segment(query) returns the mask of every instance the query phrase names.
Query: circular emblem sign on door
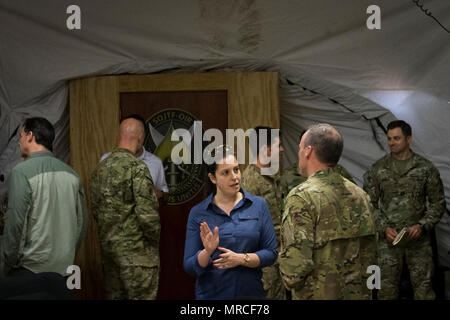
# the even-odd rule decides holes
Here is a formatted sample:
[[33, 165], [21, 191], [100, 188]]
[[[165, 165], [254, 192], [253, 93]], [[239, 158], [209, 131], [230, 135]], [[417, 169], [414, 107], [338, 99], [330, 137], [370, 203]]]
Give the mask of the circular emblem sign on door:
[[[189, 149], [193, 156], [194, 142], [193, 131], [194, 121], [199, 120], [191, 114], [185, 111], [178, 109], [165, 109], [158, 112], [146, 121], [147, 128], [149, 131], [145, 143], [145, 148], [160, 158], [163, 163], [165, 175], [169, 190], [169, 194], [168, 205], [178, 205], [186, 202], [195, 197], [201, 190], [205, 183], [205, 173], [206, 169], [204, 164], [194, 164], [194, 160], [191, 156], [191, 164], [182, 163], [176, 165], [172, 160], [172, 151], [177, 144], [186, 143], [186, 149]], [[177, 129], [184, 129], [190, 131], [191, 141], [186, 141], [179, 137], [179, 141], [172, 141], [172, 134]]]

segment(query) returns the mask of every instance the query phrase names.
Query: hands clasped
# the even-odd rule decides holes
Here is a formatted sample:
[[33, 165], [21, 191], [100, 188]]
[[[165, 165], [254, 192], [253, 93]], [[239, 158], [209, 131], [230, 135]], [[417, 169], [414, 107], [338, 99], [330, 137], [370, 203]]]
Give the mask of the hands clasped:
[[[416, 239], [420, 237], [422, 233], [422, 229], [421, 225], [417, 224], [410, 227], [408, 227], [408, 240], [412, 240]], [[398, 233], [395, 229], [389, 227], [387, 228], [386, 229], [386, 239], [391, 243], [394, 241]]]
[[228, 249], [220, 247], [218, 247], [218, 249], [224, 252], [226, 252], [219, 255], [219, 259], [214, 260], [213, 263], [214, 267], [218, 268], [219, 269], [224, 269], [233, 268], [241, 264], [242, 263], [242, 259], [239, 254], [236, 253]]

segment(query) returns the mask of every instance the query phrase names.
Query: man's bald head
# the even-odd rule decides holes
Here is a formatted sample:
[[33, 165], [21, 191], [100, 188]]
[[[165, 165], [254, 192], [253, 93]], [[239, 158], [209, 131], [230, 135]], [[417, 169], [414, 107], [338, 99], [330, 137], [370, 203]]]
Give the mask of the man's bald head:
[[316, 157], [321, 163], [333, 166], [338, 163], [338, 162], [343, 150], [343, 140], [341, 135], [332, 125], [322, 123], [310, 126], [302, 139], [304, 139], [304, 147], [311, 146], [315, 151]]
[[145, 129], [141, 121], [137, 120], [133, 118], [129, 118], [122, 121], [120, 125], [119, 132], [119, 147], [128, 149], [134, 153], [136, 153], [142, 146], [144, 141], [145, 133]]
[[119, 132], [120, 138], [124, 137], [131, 138], [139, 138], [143, 139], [143, 137], [145, 134], [145, 129], [141, 122], [138, 120], [131, 118], [122, 121]]

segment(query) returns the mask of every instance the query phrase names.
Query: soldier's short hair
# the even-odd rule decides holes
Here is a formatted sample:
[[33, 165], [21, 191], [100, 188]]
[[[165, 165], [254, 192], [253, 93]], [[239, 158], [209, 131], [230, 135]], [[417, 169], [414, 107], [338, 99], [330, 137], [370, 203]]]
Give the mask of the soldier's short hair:
[[314, 149], [318, 160], [322, 163], [333, 166], [338, 163], [338, 162], [343, 150], [343, 139], [339, 131], [332, 126], [324, 123], [320, 123], [309, 127], [304, 142], [304, 147], [310, 146]]
[[53, 126], [47, 119], [40, 117], [31, 117], [33, 118], [28, 118], [24, 120], [23, 128], [25, 133], [29, 133], [31, 131], [35, 137], [36, 143], [42, 145], [48, 150], [53, 151], [53, 144], [55, 137], [55, 131]]
[[412, 131], [411, 127], [408, 123], [403, 120], [395, 120], [393, 121], [392, 121], [388, 124], [387, 129], [388, 131], [397, 128], [401, 128], [401, 130], [404, 136], [408, 137], [412, 135]]

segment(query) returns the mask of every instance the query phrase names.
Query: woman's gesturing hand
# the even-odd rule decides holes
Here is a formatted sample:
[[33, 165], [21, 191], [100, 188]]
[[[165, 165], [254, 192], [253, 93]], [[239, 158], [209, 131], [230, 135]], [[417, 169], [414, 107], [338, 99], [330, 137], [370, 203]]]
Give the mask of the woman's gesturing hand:
[[200, 236], [204, 247], [208, 254], [211, 255], [215, 251], [218, 246], [219, 242], [219, 228], [216, 226], [214, 229], [214, 235], [211, 231], [207, 223], [203, 221], [200, 225]]

